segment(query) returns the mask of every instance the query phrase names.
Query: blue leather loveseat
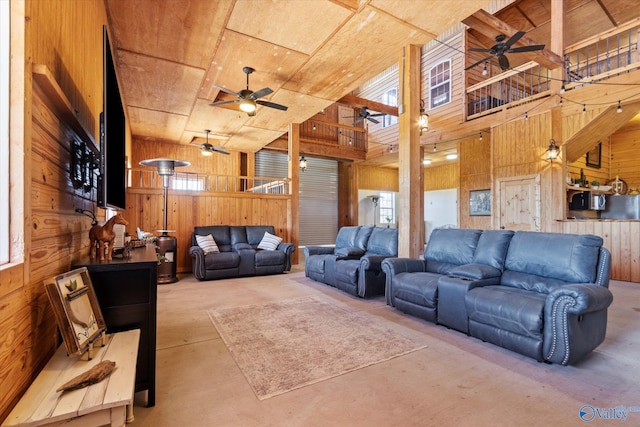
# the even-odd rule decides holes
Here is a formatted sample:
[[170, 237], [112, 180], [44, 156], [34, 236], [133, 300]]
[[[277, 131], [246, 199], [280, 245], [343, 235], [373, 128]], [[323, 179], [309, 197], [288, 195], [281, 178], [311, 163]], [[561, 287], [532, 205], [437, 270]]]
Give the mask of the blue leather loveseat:
[[381, 270], [381, 262], [390, 257], [397, 257], [398, 251], [398, 238], [397, 229], [368, 226], [346, 226], [339, 229], [334, 246], [305, 246], [305, 275], [312, 279], [340, 289], [355, 296], [365, 297], [384, 294], [386, 282], [385, 274]]
[[[291, 255], [295, 250], [295, 246], [291, 243], [280, 242], [274, 250], [263, 250], [258, 247], [266, 233], [275, 235], [274, 226], [257, 225], [249, 226], [237, 226], [217, 225], [215, 226], [195, 226], [191, 238], [191, 246], [189, 252], [192, 258], [193, 275], [199, 280], [207, 280], [245, 276], [258, 275], [278, 274], [291, 270]], [[217, 252], [206, 253], [198, 243], [196, 236], [208, 236], [212, 236], [217, 248]]]
[[383, 261], [382, 268], [386, 275], [387, 302], [404, 312], [459, 330], [477, 338], [542, 361], [565, 365], [575, 363], [597, 347], [605, 338], [608, 308], [613, 298], [609, 289], [610, 255], [599, 236], [498, 230], [484, 231], [479, 230], [441, 229], [433, 232], [422, 260], [408, 259], [390, 259]]

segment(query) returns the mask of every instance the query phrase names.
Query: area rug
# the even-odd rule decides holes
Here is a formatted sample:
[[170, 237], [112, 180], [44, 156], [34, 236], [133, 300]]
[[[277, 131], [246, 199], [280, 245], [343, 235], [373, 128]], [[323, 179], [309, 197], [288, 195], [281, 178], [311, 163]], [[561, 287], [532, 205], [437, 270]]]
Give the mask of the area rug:
[[330, 302], [316, 297], [304, 297], [265, 304], [208, 310], [208, 314], [258, 399], [262, 400], [409, 353], [426, 347], [396, 332], [391, 325], [371, 315], [349, 311]]

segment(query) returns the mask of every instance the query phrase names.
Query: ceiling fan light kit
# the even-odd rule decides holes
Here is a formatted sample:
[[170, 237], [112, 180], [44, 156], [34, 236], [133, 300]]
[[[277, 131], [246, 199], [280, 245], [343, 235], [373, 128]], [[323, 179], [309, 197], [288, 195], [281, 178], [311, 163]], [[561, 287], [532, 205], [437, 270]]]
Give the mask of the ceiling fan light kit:
[[206, 142], [200, 145], [201, 154], [204, 156], [212, 156], [213, 152], [217, 152], [222, 154], [229, 155], [230, 153], [224, 150], [224, 147], [214, 146], [209, 143], [209, 136], [210, 130], [206, 128], [204, 131], [206, 135]]
[[254, 92], [249, 89], [249, 75], [256, 71], [251, 67], [243, 66], [243, 71], [246, 75], [246, 88], [236, 92], [218, 85], [214, 85], [214, 87], [223, 92], [238, 97], [234, 100], [229, 100], [215, 101], [209, 104], [211, 106], [219, 106], [232, 103], [239, 103], [239, 109], [249, 115], [247, 116], [255, 116], [258, 104], [267, 107], [283, 111], [287, 111], [289, 107], [272, 102], [259, 99], [274, 92], [271, 88], [266, 87]]

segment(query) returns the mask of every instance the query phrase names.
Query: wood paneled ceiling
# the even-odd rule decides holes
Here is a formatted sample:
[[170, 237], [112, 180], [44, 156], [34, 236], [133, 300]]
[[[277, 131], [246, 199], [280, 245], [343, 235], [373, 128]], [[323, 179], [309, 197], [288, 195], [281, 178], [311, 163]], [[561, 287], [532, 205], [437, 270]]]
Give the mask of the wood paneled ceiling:
[[[372, 78], [397, 61], [401, 48], [409, 44], [424, 44], [487, 4], [488, 0], [330, 0], [105, 0], [112, 42], [123, 99], [127, 109], [131, 132], [134, 138], [183, 144], [200, 143], [206, 129], [210, 129], [213, 143], [234, 150], [248, 152], [257, 151], [287, 131], [288, 124], [302, 122]], [[254, 118], [239, 112], [236, 103], [213, 107], [207, 104], [229, 96], [213, 87], [217, 85], [236, 91], [246, 88], [246, 76], [241, 69], [246, 65], [256, 69], [250, 77], [250, 89], [255, 91], [268, 86], [274, 92], [261, 99], [289, 106], [286, 112], [260, 106]]]
[[[402, 47], [408, 44], [424, 44], [489, 4], [487, 0], [162, 0], [105, 0], [112, 42], [123, 99], [126, 105], [132, 135], [136, 138], [181, 144], [202, 143], [205, 129], [211, 129], [212, 143], [237, 151], [257, 151], [286, 132], [289, 123], [300, 123], [354, 90], [396, 62]], [[635, 2], [624, 0], [565, 0], [565, 44], [570, 44], [612, 28], [639, 15]], [[495, 17], [511, 28], [527, 32], [528, 39], [549, 46], [551, 37], [550, 2], [555, 0], [518, 0], [496, 13]], [[236, 91], [246, 88], [246, 76], [241, 69], [246, 65], [256, 69], [250, 77], [250, 89], [254, 91], [266, 87], [273, 89], [273, 93], [261, 99], [289, 106], [286, 112], [259, 106], [256, 116], [250, 117], [238, 111], [236, 103], [212, 108], [208, 103], [230, 97], [213, 86], [217, 85]], [[469, 33], [487, 46], [493, 45], [493, 39], [479, 29], [471, 28]]]

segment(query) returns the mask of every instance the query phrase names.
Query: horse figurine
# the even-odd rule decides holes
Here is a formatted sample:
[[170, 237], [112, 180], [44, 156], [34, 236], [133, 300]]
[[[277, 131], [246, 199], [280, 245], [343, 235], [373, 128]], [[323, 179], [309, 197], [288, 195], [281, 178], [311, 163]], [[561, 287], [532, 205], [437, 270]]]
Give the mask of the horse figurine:
[[97, 257], [102, 262], [105, 258], [105, 242], [108, 246], [107, 260], [112, 260], [112, 256], [114, 248], [113, 246], [116, 234], [113, 230], [114, 225], [117, 224], [128, 225], [128, 221], [125, 220], [120, 213], [118, 213], [107, 221], [104, 225], [95, 225], [89, 230], [90, 246], [90, 258], [93, 259]]

